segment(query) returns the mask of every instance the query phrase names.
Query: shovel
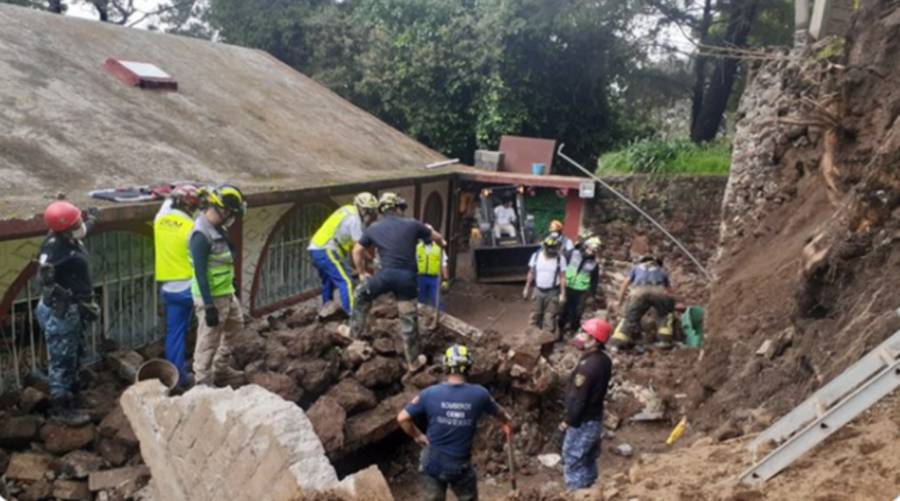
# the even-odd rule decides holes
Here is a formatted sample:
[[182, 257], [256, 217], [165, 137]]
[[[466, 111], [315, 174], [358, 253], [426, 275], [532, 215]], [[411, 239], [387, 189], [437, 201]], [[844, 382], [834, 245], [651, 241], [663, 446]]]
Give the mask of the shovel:
[[508, 464], [510, 473], [510, 477], [511, 487], [513, 492], [517, 491], [517, 484], [515, 463], [514, 456], [512, 436], [512, 430], [506, 433], [507, 440], [508, 458]]

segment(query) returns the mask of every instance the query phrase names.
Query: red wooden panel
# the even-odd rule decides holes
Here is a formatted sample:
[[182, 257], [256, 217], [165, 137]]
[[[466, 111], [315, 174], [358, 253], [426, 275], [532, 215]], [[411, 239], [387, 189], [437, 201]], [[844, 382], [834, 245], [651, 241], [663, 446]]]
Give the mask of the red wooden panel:
[[526, 174], [532, 174], [532, 163], [541, 163], [545, 165], [544, 175], [551, 174], [552, 165], [555, 151], [555, 140], [504, 135], [501, 139], [499, 150], [504, 153], [504, 159], [501, 167], [502, 171]]

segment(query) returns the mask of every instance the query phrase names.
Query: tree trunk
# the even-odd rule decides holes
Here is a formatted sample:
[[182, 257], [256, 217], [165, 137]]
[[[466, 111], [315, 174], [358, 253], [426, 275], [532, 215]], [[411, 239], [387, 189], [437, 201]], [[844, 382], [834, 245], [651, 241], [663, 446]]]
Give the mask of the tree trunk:
[[98, 13], [99, 20], [102, 22], [109, 22], [109, 0], [94, 0], [93, 4]]
[[[696, 126], [697, 118], [702, 108], [704, 89], [706, 85], [706, 67], [708, 58], [702, 54], [698, 53], [695, 60], [694, 68], [695, 80], [693, 90], [691, 116], [691, 130], [693, 131]], [[712, 0], [705, 0], [704, 8], [700, 24], [698, 28], [698, 36], [701, 46], [708, 42], [708, 35], [712, 19]]]
[[[714, 140], [717, 134], [732, 91], [738, 68], [739, 60], [732, 58], [721, 58], [717, 63], [708, 84], [700, 111], [692, 130], [692, 139], [696, 144]], [[748, 37], [756, 18], [760, 0], [739, 1], [735, 0], [731, 5], [728, 25], [723, 45], [727, 47], [740, 48], [746, 47]]]
[[48, 5], [48, 11], [59, 14], [62, 14], [62, 0], [49, 0]]

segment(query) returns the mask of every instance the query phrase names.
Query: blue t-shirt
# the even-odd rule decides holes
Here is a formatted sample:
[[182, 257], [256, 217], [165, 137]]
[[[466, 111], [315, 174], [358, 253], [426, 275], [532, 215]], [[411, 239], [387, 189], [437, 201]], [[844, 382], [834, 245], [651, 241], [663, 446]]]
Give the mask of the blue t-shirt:
[[389, 215], [367, 228], [359, 242], [363, 246], [368, 247], [373, 245], [377, 248], [382, 268], [407, 270], [416, 273], [417, 269], [416, 256], [416, 247], [419, 239], [431, 238], [431, 231], [424, 224], [416, 220]]
[[422, 391], [404, 410], [414, 418], [425, 416], [428, 422], [426, 434], [432, 449], [456, 458], [468, 459], [471, 453], [471, 448], [478, 421], [483, 413], [498, 415], [499, 408], [487, 390], [483, 386], [474, 384], [455, 384], [445, 383], [432, 386]]
[[649, 264], [643, 263], [633, 267], [629, 275], [631, 285], [638, 286], [659, 286], [670, 287], [669, 279], [667, 274], [664, 269], [654, 264]]

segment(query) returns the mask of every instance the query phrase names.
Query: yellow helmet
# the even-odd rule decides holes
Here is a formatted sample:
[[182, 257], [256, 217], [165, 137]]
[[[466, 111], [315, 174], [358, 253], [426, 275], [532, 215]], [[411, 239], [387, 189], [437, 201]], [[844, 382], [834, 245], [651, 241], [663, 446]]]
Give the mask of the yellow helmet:
[[395, 209], [400, 207], [402, 200], [396, 193], [390, 192], [384, 192], [380, 197], [378, 203], [378, 208], [380, 212], [384, 212]]
[[455, 344], [446, 350], [443, 361], [444, 367], [447, 372], [465, 374], [470, 369], [474, 362], [468, 348], [464, 345]]
[[587, 239], [584, 243], [584, 247], [591, 250], [596, 251], [600, 247], [602, 242], [599, 237], [594, 236]]
[[353, 201], [354, 205], [360, 209], [367, 210], [376, 210], [378, 207], [378, 201], [372, 193], [368, 192], [361, 192], [355, 196]]
[[209, 187], [201, 189], [198, 193], [209, 205], [222, 209], [232, 214], [244, 214], [247, 208], [247, 204], [241, 191], [237, 188], [231, 185], [222, 185], [218, 187]]

